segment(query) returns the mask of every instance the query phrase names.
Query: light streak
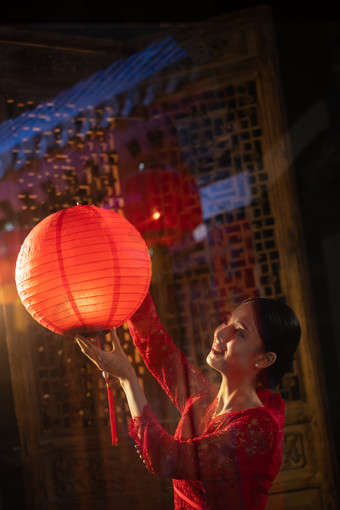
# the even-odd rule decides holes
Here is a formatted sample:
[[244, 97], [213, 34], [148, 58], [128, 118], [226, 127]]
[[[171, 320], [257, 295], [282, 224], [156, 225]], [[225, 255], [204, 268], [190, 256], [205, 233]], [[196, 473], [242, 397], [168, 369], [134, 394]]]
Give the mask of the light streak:
[[[81, 80], [73, 87], [61, 93], [54, 98], [38, 105], [35, 109], [25, 112], [14, 119], [7, 120], [0, 124], [0, 178], [13, 163], [13, 148], [18, 151], [17, 159], [14, 168], [17, 170], [23, 166], [32, 151], [33, 137], [40, 136], [40, 142], [34, 156], [42, 157], [51, 146], [55, 144], [55, 138], [52, 133], [58, 126], [61, 130], [60, 146], [64, 146], [75, 133], [75, 117], [80, 114], [84, 115], [84, 122], [80, 134], [85, 135], [95, 115], [95, 108], [106, 103], [114, 104], [115, 97], [119, 94], [131, 91], [142, 81], [173, 63], [177, 62], [186, 56], [186, 51], [180, 47], [173, 38], [170, 36], [160, 41], [156, 41], [145, 49], [125, 59], [120, 59], [104, 70], [97, 71], [89, 79]], [[125, 108], [125, 112], [127, 115], [132, 108]], [[120, 114], [124, 115], [124, 109]], [[107, 119], [103, 124], [107, 124]]]

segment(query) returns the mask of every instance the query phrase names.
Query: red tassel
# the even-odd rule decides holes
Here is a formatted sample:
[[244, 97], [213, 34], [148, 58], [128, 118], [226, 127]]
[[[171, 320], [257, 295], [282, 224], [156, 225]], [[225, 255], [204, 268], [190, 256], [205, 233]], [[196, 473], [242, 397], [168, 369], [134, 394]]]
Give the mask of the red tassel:
[[[103, 371], [102, 374], [103, 378], [105, 379], [107, 390], [109, 408], [110, 422], [111, 428], [112, 446], [118, 446], [118, 438], [116, 426], [115, 412], [114, 405], [113, 392], [108, 372]], [[97, 341], [98, 347], [104, 350], [104, 343], [105, 339], [103, 334], [98, 334]]]
[[114, 446], [118, 446], [118, 438], [116, 426], [115, 412], [114, 405], [113, 392], [112, 388], [111, 383], [105, 372], [103, 372], [103, 376], [105, 379], [107, 390], [109, 407], [110, 421], [111, 427], [112, 445]]

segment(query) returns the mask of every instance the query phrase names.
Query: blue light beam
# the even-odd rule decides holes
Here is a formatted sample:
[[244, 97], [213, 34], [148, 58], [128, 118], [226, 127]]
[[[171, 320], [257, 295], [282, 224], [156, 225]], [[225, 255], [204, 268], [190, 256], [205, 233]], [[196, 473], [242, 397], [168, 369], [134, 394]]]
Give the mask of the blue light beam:
[[[36, 154], [40, 156], [44, 154], [49, 145], [43, 134], [54, 130], [57, 126], [64, 125], [68, 128], [72, 125], [72, 121], [79, 113], [93, 109], [107, 101], [111, 101], [117, 95], [125, 91], [132, 90], [137, 84], [171, 64], [177, 62], [187, 56], [186, 51], [180, 47], [171, 35], [163, 40], [155, 42], [142, 51], [130, 56], [126, 59], [120, 59], [104, 70], [97, 71], [90, 78], [79, 81], [75, 86], [57, 95], [54, 99], [39, 104], [35, 109], [25, 112], [16, 118], [4, 121], [0, 126], [0, 179], [11, 163], [13, 155], [8, 153], [15, 148], [19, 149], [20, 158], [17, 158], [16, 170], [23, 166], [26, 160], [24, 148], [37, 135], [41, 137], [41, 147]], [[62, 134], [62, 143], [64, 146], [75, 131], [71, 129], [71, 135], [66, 128]]]

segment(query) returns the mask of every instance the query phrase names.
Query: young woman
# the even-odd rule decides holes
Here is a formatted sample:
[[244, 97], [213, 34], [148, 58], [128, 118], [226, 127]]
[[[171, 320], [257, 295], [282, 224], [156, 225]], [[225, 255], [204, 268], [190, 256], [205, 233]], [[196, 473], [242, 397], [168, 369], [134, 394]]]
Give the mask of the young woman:
[[275, 385], [290, 367], [300, 338], [300, 324], [293, 311], [282, 302], [264, 298], [251, 298], [245, 301], [226, 317], [221, 325], [215, 330], [211, 349], [207, 357], [207, 363], [221, 374], [221, 383], [218, 389], [207, 381], [205, 376], [189, 363], [161, 325], [149, 293], [143, 304], [128, 323], [133, 340], [147, 366], [182, 414], [174, 437], [166, 432], [155, 415], [140, 386], [135, 372], [113, 331], [113, 350], [105, 353], [83, 337], [76, 337], [81, 349], [100, 369], [119, 379], [126, 396], [132, 416], [129, 426], [129, 431], [143, 457], [147, 468], [155, 474], [173, 479], [175, 509], [226, 510], [259, 510], [265, 507], [269, 489], [281, 466], [283, 445], [284, 404], [280, 396], [270, 391], [267, 387]]

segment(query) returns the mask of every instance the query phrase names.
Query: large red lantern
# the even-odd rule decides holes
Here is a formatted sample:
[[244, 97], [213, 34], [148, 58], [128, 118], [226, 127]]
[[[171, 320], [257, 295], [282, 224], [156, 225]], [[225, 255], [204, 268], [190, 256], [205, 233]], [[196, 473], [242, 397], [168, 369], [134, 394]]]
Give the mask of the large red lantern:
[[119, 326], [134, 314], [142, 302], [148, 290], [151, 278], [151, 262], [147, 246], [139, 233], [129, 221], [116, 212], [94, 206], [78, 205], [50, 215], [34, 227], [23, 243], [16, 263], [16, 282], [19, 296], [28, 312], [41, 324], [56, 333], [71, 336], [79, 333], [89, 337]]
[[191, 234], [196, 227], [202, 223], [202, 211], [199, 191], [194, 180], [190, 175], [182, 176], [176, 169], [157, 167], [142, 170], [121, 180], [122, 192], [124, 199], [124, 213], [127, 219], [134, 224], [149, 246], [162, 245], [170, 245]]
[[[90, 337], [97, 336], [98, 342], [104, 333], [120, 325], [132, 316], [141, 304], [148, 290], [151, 278], [151, 262], [147, 246], [140, 234], [130, 222], [116, 212], [92, 206], [83, 206], [79, 205], [55, 213], [41, 221], [27, 236], [19, 253], [16, 266], [16, 283], [19, 296], [28, 312], [41, 324], [54, 332], [68, 336], [80, 334]], [[103, 372], [107, 387], [108, 393], [112, 440], [113, 445], [118, 445], [112, 389], [108, 374]]]

